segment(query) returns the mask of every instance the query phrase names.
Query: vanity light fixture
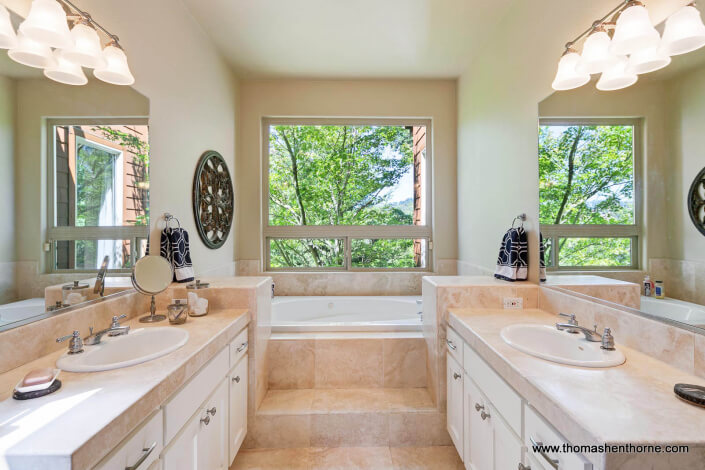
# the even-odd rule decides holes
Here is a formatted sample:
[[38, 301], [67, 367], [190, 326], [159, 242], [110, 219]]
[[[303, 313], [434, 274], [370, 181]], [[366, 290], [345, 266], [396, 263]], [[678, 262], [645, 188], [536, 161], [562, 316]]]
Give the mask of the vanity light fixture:
[[[25, 65], [44, 69], [44, 75], [51, 79], [65, 84], [82, 85], [88, 82], [82, 67], [93, 68], [95, 77], [108, 83], [119, 85], [133, 85], [134, 79], [129, 68], [126, 55], [119, 42], [119, 38], [110, 32], [93, 19], [89, 13], [80, 9], [70, 0], [33, 0], [28, 16], [20, 25], [16, 36], [6, 9], [0, 4], [0, 48], [9, 49], [8, 54], [13, 60]], [[101, 43], [101, 31], [107, 38], [105, 48]], [[69, 20], [74, 25], [69, 30]]]
[[553, 89], [558, 90], [567, 90], [579, 87], [587, 83], [590, 79], [590, 74], [586, 72], [579, 72], [577, 67], [582, 57], [574, 49], [568, 48], [560, 59], [556, 76], [552, 84]]
[[[602, 74], [596, 85], [599, 90], [616, 90], [628, 87], [637, 82], [638, 75], [656, 71], [671, 64], [671, 56], [692, 51], [705, 46], [705, 28], [700, 13], [693, 2], [679, 9], [667, 19], [662, 39], [651, 22], [648, 11], [642, 2], [635, 0], [625, 0], [566, 45], [566, 49], [560, 61], [557, 73], [552, 85], [554, 90], [568, 90], [582, 86], [590, 80], [565, 80], [568, 75], [568, 64], [576, 64], [572, 74]], [[585, 38], [581, 54], [578, 54], [576, 44]]]

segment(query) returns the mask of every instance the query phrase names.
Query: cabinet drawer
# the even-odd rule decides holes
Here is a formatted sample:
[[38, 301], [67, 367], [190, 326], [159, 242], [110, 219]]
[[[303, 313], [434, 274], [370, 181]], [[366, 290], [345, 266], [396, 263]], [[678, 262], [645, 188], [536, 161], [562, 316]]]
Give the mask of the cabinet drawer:
[[560, 470], [592, 470], [592, 465], [581, 454], [556, 452], [547, 452], [543, 455], [533, 449], [533, 445], [532, 441], [546, 445], [562, 445], [568, 443], [561, 435], [538, 414], [532, 407], [525, 405], [525, 444], [527, 448], [527, 452], [547, 470], [552, 470], [556, 468], [560, 468]]
[[228, 347], [225, 347], [207, 364], [179, 391], [164, 405], [164, 438], [165, 444], [169, 443], [193, 414], [197, 411], [198, 406], [205, 401], [226, 375], [229, 369]]
[[462, 368], [464, 365], [463, 363], [464, 359], [463, 354], [464, 342], [458, 333], [449, 327], [447, 327], [446, 334], [446, 348], [448, 352], [458, 363]]
[[158, 461], [159, 455], [163, 447], [163, 418], [162, 411], [158, 410], [133, 432], [104, 459], [93, 470], [124, 470], [127, 468], [133, 468], [136, 470], [147, 470], [153, 464]]
[[247, 354], [248, 348], [248, 328], [245, 328], [239, 333], [235, 339], [231, 342], [229, 346], [230, 354], [230, 361], [229, 366], [232, 368], [241, 358]]
[[470, 376], [477, 386], [502, 416], [517, 435], [521, 435], [522, 411], [522, 399], [472, 348], [466, 345], [464, 349], [464, 365], [466, 373]]

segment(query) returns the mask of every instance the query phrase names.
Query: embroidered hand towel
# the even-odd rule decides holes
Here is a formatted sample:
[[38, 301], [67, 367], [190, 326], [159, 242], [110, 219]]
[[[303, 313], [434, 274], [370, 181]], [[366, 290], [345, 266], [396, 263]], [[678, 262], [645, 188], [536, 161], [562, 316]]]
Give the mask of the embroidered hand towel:
[[526, 280], [528, 276], [528, 246], [527, 235], [523, 227], [509, 229], [505, 234], [502, 240], [494, 276], [499, 279], [510, 281]]

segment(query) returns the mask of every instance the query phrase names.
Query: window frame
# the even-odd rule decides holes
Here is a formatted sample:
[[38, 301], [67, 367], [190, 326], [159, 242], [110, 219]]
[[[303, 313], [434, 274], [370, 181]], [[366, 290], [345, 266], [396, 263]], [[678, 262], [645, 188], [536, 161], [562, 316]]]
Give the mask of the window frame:
[[[262, 143], [261, 216], [262, 238], [261, 236], [262, 262], [264, 272], [432, 272], [434, 263], [433, 245], [432, 202], [433, 156], [432, 119], [428, 118], [316, 117], [264, 117], [261, 121]], [[269, 224], [269, 128], [273, 125], [361, 125], [384, 126], [424, 126], [426, 130], [426, 147], [423, 186], [425, 225], [385, 225], [291, 226], [273, 226]], [[418, 268], [374, 268], [352, 267], [351, 239], [426, 239], [426, 251], [425, 266]], [[343, 239], [345, 245], [343, 267], [271, 267], [270, 239], [301, 239], [303, 238]]]
[[[600, 271], [623, 270], [638, 270], [642, 264], [641, 254], [644, 246], [643, 233], [643, 177], [642, 173], [643, 155], [643, 129], [644, 123], [642, 118], [612, 117], [540, 117], [538, 126], [559, 126], [582, 125], [607, 126], [633, 126], [633, 163], [634, 185], [634, 224], [540, 224], [540, 230], [545, 242], [550, 239], [552, 245], [550, 265], [547, 259], [546, 268], [548, 272], [573, 271]], [[558, 242], [560, 238], [631, 238], [631, 263], [627, 266], [581, 266], [559, 265], [559, 255]]]
[[[84, 116], [76, 118], [44, 118], [44, 137], [46, 148], [47, 180], [46, 236], [45, 253], [46, 271], [51, 274], [92, 273], [97, 273], [99, 269], [56, 269], [56, 243], [62, 241], [93, 240], [129, 240], [133, 248], [131, 252], [131, 264], [134, 265], [140, 240], [149, 238], [149, 225], [139, 226], [82, 227], [72, 226], [56, 226], [56, 208], [55, 193], [56, 189], [55, 146], [56, 140], [53, 132], [55, 126], [87, 125], [139, 125], [148, 126], [148, 117], [99, 117], [93, 118]], [[123, 275], [130, 274], [132, 269], [109, 269], [108, 273]], [[109, 148], [110, 153], [120, 153], [123, 159], [122, 152], [115, 149]], [[88, 141], [92, 146], [105, 147], [99, 143]]]

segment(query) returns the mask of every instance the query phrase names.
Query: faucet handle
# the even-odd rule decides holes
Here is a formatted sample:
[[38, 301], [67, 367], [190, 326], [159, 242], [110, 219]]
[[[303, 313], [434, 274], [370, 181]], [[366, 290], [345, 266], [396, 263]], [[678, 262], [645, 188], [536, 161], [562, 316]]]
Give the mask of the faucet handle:
[[119, 316], [113, 316], [112, 319], [111, 324], [111, 328], [118, 327], [120, 326], [119, 320], [126, 318], [128, 316], [125, 314], [123, 314]]
[[560, 313], [557, 315], [562, 316], [568, 318], [568, 323], [572, 325], [576, 325], [578, 324], [575, 314], [572, 314]]
[[601, 341], [602, 343], [601, 348], [607, 350], [615, 350], [614, 338], [611, 333], [611, 329], [605, 326]]
[[71, 334], [61, 337], [57, 338], [55, 342], [59, 343], [70, 339], [69, 344], [69, 354], [77, 354], [83, 352], [83, 341], [78, 330], [74, 330]]

